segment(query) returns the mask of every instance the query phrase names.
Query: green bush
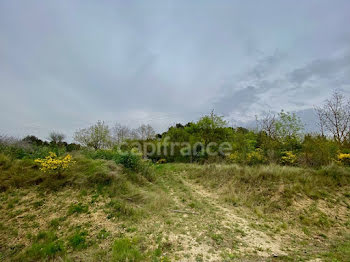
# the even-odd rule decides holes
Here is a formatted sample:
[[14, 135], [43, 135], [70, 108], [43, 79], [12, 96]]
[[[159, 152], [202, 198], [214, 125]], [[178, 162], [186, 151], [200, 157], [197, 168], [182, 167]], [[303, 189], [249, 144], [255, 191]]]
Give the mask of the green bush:
[[140, 166], [142, 160], [141, 156], [138, 155], [132, 152], [125, 152], [121, 154], [120, 154], [116, 160], [117, 164], [121, 164], [125, 167], [133, 170], [137, 170]]
[[92, 153], [92, 158], [95, 159], [116, 160], [114, 159], [118, 158], [118, 154], [119, 155], [117, 151], [101, 149], [99, 150], [97, 150]]

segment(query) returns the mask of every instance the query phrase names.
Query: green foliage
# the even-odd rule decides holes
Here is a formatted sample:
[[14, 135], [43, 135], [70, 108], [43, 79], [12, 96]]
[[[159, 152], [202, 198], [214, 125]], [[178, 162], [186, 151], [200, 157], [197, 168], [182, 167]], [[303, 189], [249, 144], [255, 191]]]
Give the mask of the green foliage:
[[87, 128], [78, 130], [74, 135], [74, 139], [79, 143], [87, 147], [91, 147], [95, 149], [102, 149], [107, 147], [111, 145], [111, 139], [109, 127], [103, 122], [102, 121], [98, 121], [97, 123]]
[[300, 139], [301, 132], [304, 128], [300, 118], [297, 117], [295, 113], [285, 112], [283, 110], [279, 113], [278, 117], [279, 117], [275, 124], [276, 126], [276, 133], [279, 138], [288, 143], [290, 141], [288, 140]]
[[131, 240], [127, 238], [122, 238], [115, 240], [115, 241], [112, 248], [112, 261], [121, 262], [133, 262], [142, 261], [143, 257], [136, 245], [136, 241]]
[[117, 163], [121, 164], [125, 167], [133, 170], [137, 170], [140, 166], [142, 160], [140, 155], [137, 154], [133, 152], [123, 152], [123, 153], [119, 155], [119, 156], [116, 160]]
[[335, 160], [336, 160], [339, 149], [339, 144], [334, 141], [326, 138], [326, 137], [318, 135], [319, 136], [306, 135], [302, 143], [302, 147], [301, 151], [302, 153], [301, 157], [300, 162], [305, 165], [315, 167], [319, 167], [324, 165], [328, 165]]

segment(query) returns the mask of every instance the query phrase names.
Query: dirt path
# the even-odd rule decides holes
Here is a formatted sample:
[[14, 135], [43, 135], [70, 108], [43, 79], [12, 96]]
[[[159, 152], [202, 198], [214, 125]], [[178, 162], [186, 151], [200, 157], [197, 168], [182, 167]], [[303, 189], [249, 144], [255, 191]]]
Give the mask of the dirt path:
[[258, 256], [266, 257], [284, 255], [286, 254], [281, 250], [281, 238], [273, 238], [269, 236], [265, 233], [261, 231], [255, 229], [250, 226], [250, 222], [243, 218], [238, 215], [234, 207], [229, 208], [229, 207], [223, 205], [218, 199], [217, 195], [206, 190], [202, 186], [192, 183], [187, 180], [183, 180], [186, 185], [193, 190], [193, 192], [199, 196], [208, 203], [213, 206], [217, 216], [220, 220], [223, 227], [227, 227], [231, 224], [238, 224], [240, 229], [244, 232], [241, 236], [243, 243], [239, 248], [241, 252], [257, 252]]
[[[170, 256], [176, 258], [180, 261], [266, 261], [273, 257], [286, 255], [282, 247], [283, 241], [275, 234], [272, 236], [254, 227], [259, 221], [250, 220], [242, 217], [236, 207], [230, 206], [222, 202], [216, 194], [207, 190], [186, 177], [186, 175], [178, 174], [176, 181], [172, 181], [170, 188], [170, 194], [178, 210], [183, 211], [183, 213], [173, 213], [168, 216], [176, 226], [166, 226], [160, 230], [167, 235], [167, 238], [173, 247]], [[242, 257], [253, 258], [253, 260], [241, 260]]]

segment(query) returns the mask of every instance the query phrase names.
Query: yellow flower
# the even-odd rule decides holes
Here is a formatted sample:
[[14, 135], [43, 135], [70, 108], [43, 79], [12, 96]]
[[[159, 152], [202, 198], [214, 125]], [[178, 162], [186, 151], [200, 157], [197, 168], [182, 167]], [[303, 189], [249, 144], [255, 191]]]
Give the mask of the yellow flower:
[[339, 152], [338, 157], [339, 162], [345, 165], [350, 165], [350, 153], [340, 153]]
[[39, 164], [41, 166], [40, 168], [43, 172], [50, 171], [54, 171], [58, 173], [68, 168], [73, 163], [71, 155], [67, 155], [63, 158], [58, 158], [56, 154], [54, 152], [50, 152], [48, 156], [43, 159], [36, 159], [35, 162]]
[[293, 165], [295, 164], [297, 160], [297, 156], [290, 151], [286, 151], [285, 153], [284, 151], [284, 156], [281, 157], [281, 163], [285, 165]]

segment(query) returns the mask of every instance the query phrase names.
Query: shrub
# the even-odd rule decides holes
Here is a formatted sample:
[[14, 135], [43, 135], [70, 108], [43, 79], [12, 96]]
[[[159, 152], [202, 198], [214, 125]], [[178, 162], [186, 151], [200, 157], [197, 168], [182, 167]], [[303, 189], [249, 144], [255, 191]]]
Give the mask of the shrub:
[[5, 169], [6, 169], [10, 168], [11, 164], [11, 161], [9, 157], [5, 155], [0, 153], [0, 168]]
[[74, 161], [72, 161], [72, 159], [71, 155], [67, 155], [63, 158], [58, 158], [56, 154], [50, 151], [49, 156], [43, 159], [36, 159], [35, 162], [39, 164], [41, 166], [40, 170], [44, 172], [52, 171], [58, 174], [61, 174], [63, 170], [67, 169], [70, 165], [74, 163]]
[[104, 149], [100, 149], [102, 150], [97, 150], [93, 153], [92, 158], [94, 159], [98, 159], [113, 160], [117, 158], [118, 158], [118, 153], [116, 151]]
[[241, 161], [240, 157], [238, 153], [239, 152], [235, 152], [231, 153], [228, 157], [229, 162], [234, 163], [240, 163]]
[[284, 165], [295, 165], [297, 160], [297, 156], [290, 151], [287, 151], [282, 153], [283, 154], [281, 158], [281, 164]]
[[247, 154], [247, 164], [249, 165], [262, 164], [266, 162], [266, 159], [264, 155], [262, 150], [258, 148], [254, 151]]
[[350, 166], [350, 153], [340, 153], [338, 156], [338, 160], [339, 160], [341, 164], [348, 166]]
[[129, 168], [133, 170], [135, 170], [138, 168], [141, 161], [141, 157], [131, 152], [127, 152], [120, 155], [117, 160], [117, 163], [122, 164], [124, 167]]
[[301, 150], [302, 154], [300, 156], [300, 162], [305, 165], [309, 166], [318, 167], [323, 165], [327, 165], [331, 163], [336, 160], [339, 149], [339, 145], [335, 141], [327, 139], [326, 137], [320, 136], [316, 136], [306, 135], [302, 144], [302, 148]]

